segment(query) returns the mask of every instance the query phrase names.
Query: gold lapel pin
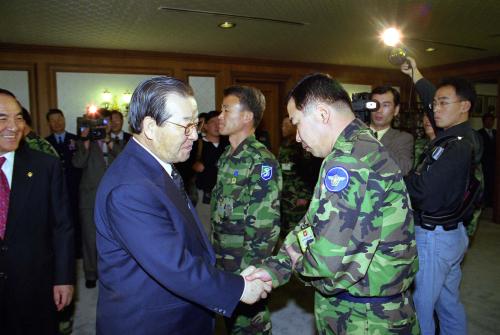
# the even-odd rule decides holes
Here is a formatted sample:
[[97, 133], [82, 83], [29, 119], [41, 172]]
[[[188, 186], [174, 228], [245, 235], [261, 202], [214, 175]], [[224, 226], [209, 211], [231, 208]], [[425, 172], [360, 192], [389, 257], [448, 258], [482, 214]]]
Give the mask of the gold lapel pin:
[[30, 179], [33, 175], [33, 174], [30, 170], [27, 174], [27, 175]]

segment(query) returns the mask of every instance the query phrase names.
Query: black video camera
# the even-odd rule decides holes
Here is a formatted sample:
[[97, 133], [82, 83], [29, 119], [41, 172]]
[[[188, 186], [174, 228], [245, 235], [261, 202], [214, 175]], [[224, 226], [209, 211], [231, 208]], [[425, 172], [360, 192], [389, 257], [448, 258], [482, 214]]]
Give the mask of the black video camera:
[[370, 93], [366, 92], [361, 93], [352, 93], [352, 105], [355, 116], [360, 119], [366, 124], [370, 124], [370, 113], [378, 110], [380, 106], [379, 102], [375, 100], [370, 100]]
[[77, 136], [82, 137], [82, 133], [86, 128], [89, 129], [89, 132], [86, 139], [91, 140], [98, 140], [106, 138], [107, 132], [107, 127], [110, 120], [102, 116], [102, 113], [96, 112], [92, 113], [88, 112], [82, 117], [77, 117]]

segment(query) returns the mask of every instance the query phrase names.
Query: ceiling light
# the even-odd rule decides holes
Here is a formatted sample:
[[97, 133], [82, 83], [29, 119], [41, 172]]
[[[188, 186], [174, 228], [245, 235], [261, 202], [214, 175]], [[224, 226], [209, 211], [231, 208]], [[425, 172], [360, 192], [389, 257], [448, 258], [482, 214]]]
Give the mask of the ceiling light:
[[235, 27], [237, 25], [234, 23], [229, 21], [225, 21], [225, 22], [220, 23], [218, 26], [223, 29], [230, 29]]
[[430, 48], [426, 48], [425, 51], [428, 52], [432, 52], [436, 50], [435, 48], [429, 47]]
[[399, 30], [395, 28], [388, 28], [382, 33], [381, 38], [386, 45], [391, 46], [395, 46], [400, 42], [401, 38], [401, 34]]

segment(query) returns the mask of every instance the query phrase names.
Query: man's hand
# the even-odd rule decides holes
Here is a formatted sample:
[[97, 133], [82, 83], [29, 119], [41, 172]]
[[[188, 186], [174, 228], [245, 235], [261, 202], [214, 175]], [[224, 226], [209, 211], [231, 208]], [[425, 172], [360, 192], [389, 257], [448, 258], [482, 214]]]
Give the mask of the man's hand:
[[256, 302], [261, 299], [265, 299], [270, 291], [271, 293], [272, 286], [270, 282], [265, 282], [259, 279], [253, 280], [249, 280], [245, 277], [253, 272], [257, 269], [253, 266], [251, 266], [246, 269], [239, 274], [244, 278], [245, 284], [244, 291], [240, 300], [247, 304], [252, 304]]
[[406, 61], [402, 64], [400, 68], [402, 72], [403, 73], [413, 78], [413, 82], [415, 83], [422, 79], [423, 77], [419, 70], [418, 70], [416, 62], [412, 57], [407, 57], [407, 61]]
[[53, 287], [53, 295], [55, 304], [57, 308], [57, 311], [60, 311], [71, 303], [74, 291], [74, 286], [72, 285], [56, 285], [54, 286]]
[[[248, 268], [241, 274], [245, 277], [246, 280], [253, 281], [258, 279], [262, 281], [271, 285], [272, 281], [272, 277], [271, 276], [266, 270], [262, 269], [256, 269], [256, 268], [252, 266]], [[252, 271], [246, 271], [250, 269], [251, 268], [253, 268]]]
[[302, 254], [295, 251], [291, 245], [285, 247], [286, 251], [292, 262], [292, 268], [295, 268], [296, 263], [298, 259]]

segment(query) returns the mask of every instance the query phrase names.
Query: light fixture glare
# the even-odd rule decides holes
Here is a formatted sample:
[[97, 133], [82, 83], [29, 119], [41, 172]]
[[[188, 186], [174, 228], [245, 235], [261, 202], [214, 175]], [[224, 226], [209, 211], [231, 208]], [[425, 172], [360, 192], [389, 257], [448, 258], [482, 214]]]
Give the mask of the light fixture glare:
[[381, 37], [384, 43], [389, 46], [393, 47], [400, 43], [401, 39], [401, 34], [399, 30], [395, 28], [388, 28], [382, 33]]

